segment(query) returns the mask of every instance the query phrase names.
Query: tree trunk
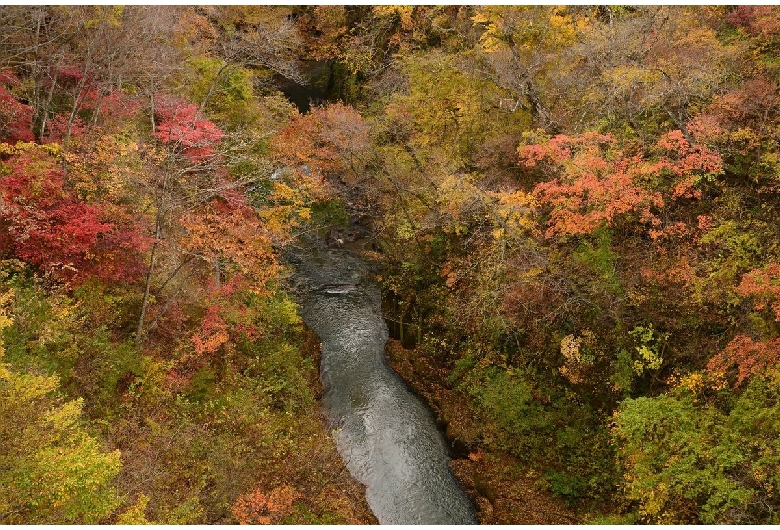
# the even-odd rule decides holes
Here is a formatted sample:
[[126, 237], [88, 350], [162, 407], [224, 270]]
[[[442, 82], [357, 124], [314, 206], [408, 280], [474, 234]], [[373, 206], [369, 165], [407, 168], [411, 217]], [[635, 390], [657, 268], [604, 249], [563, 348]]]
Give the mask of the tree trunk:
[[58, 61], [54, 71], [54, 75], [52, 79], [50, 88], [45, 102], [38, 111], [41, 113], [41, 123], [38, 136], [38, 141], [42, 141], [45, 134], [45, 130], [47, 123], [49, 109], [54, 96], [54, 91], [57, 84], [59, 66], [60, 62]]
[[143, 339], [145, 318], [150, 298], [151, 284], [154, 271], [156, 253], [161, 233], [161, 221], [158, 217], [156, 223], [155, 240], [152, 246], [150, 255], [149, 268], [146, 276], [144, 297], [138, 322], [135, 340], [136, 345], [140, 345]]

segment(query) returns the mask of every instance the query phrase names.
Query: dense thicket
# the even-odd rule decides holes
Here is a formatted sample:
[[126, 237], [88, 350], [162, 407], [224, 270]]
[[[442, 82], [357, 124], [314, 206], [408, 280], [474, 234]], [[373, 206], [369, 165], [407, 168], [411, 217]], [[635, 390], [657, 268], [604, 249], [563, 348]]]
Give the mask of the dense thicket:
[[[776, 7], [395, 6], [55, 8], [5, 7], [0, 10], [0, 324], [4, 351], [0, 374], [0, 446], [10, 447], [0, 466], [0, 520], [10, 522], [357, 522], [364, 516], [341, 480], [316, 410], [316, 374], [276, 252], [302, 233], [359, 223], [373, 232], [371, 257], [380, 261], [389, 317], [415, 336], [409, 375], [448, 423], [448, 435], [478, 466], [501, 462], [504, 492], [519, 475], [566, 501], [584, 520], [659, 523], [778, 523], [780, 351], [779, 138], [780, 14]], [[313, 86], [329, 98], [302, 115], [275, 87], [283, 79]], [[526, 514], [481, 511], [484, 522], [524, 522]], [[477, 487], [500, 512], [496, 494]]]

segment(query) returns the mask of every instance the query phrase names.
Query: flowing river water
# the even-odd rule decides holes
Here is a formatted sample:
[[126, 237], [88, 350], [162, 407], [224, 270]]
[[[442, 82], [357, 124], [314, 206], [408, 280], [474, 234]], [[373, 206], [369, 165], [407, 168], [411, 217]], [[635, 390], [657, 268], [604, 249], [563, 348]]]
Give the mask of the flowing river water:
[[476, 524], [473, 505], [458, 485], [448, 466], [449, 458], [446, 444], [431, 412], [386, 363], [384, 349], [389, 334], [380, 310], [381, 294], [365, 263], [346, 250], [317, 248], [290, 253], [289, 259], [295, 266], [294, 280], [299, 296], [303, 320], [321, 339], [321, 377], [325, 391], [323, 403], [341, 455], [352, 475], [366, 486], [367, 502], [381, 524]]

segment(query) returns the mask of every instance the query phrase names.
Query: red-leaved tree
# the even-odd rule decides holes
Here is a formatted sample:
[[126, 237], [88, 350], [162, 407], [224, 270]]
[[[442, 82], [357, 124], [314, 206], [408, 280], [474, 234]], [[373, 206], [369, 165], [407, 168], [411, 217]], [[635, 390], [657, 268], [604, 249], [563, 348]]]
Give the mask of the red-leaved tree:
[[10, 70], [0, 70], [0, 142], [13, 144], [19, 141], [31, 142], [35, 140], [32, 130], [33, 109], [28, 105], [21, 103], [8, 89], [19, 85], [19, 80]]
[[99, 205], [85, 203], [64, 187], [63, 172], [55, 160], [45, 149], [36, 147], [20, 150], [2, 164], [7, 176], [0, 178], [0, 241], [7, 252], [62, 280], [78, 283], [92, 277], [107, 281], [135, 281], [142, 269], [137, 256], [138, 250], [143, 250], [145, 242], [135, 231], [118, 226], [106, 219]]
[[160, 96], [160, 100], [155, 110], [156, 117], [158, 120], [155, 135], [166, 144], [180, 147], [182, 154], [193, 162], [202, 162], [215, 154], [215, 148], [224, 136], [223, 132], [212, 122], [204, 118], [196, 104], [188, 104], [176, 98]]

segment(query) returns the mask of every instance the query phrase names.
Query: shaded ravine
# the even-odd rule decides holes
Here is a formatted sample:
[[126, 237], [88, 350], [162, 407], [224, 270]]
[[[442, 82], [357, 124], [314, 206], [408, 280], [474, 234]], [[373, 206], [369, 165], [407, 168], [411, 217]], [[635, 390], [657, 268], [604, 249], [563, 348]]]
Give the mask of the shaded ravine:
[[351, 474], [366, 486], [366, 500], [381, 524], [475, 524], [476, 520], [471, 503], [454, 478], [448, 466], [449, 458], [443, 436], [436, 427], [432, 413], [407, 387], [401, 378], [387, 366], [384, 355], [388, 332], [380, 310], [380, 288], [370, 277], [366, 264], [346, 250], [322, 248], [291, 252], [288, 257], [296, 271], [293, 277], [299, 298], [303, 320], [321, 339], [321, 378], [325, 391], [323, 403], [340, 452]]

